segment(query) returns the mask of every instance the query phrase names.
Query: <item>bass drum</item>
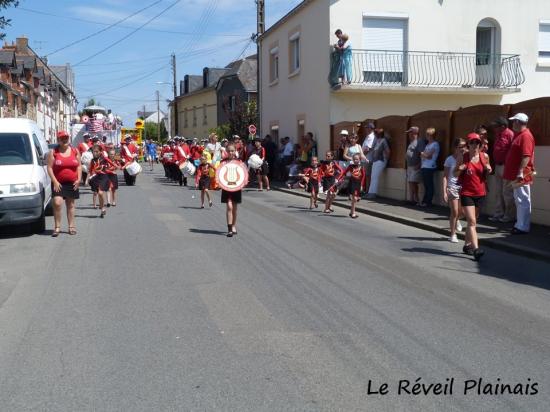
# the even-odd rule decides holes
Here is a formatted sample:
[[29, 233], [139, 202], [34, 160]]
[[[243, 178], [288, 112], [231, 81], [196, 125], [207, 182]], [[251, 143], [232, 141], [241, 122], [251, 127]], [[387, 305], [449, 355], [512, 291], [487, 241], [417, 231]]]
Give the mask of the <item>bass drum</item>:
[[256, 154], [252, 154], [248, 160], [248, 165], [251, 169], [256, 170], [260, 169], [263, 163], [263, 160]]
[[126, 167], [126, 170], [130, 176], [137, 176], [142, 170], [142, 168], [138, 162], [134, 161]]
[[93, 158], [93, 154], [89, 151], [85, 151], [81, 156], [81, 162], [83, 171], [87, 173], [88, 172], [91, 161]]
[[185, 177], [190, 177], [194, 175], [196, 171], [196, 168], [194, 164], [190, 161], [186, 161], [186, 162], [180, 165], [180, 170]]

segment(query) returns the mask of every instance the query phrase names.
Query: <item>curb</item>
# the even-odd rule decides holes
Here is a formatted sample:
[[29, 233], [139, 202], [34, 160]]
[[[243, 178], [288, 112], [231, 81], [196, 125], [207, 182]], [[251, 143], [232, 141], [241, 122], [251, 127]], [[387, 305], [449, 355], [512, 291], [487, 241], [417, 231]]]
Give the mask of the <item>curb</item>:
[[[356, 206], [356, 212], [360, 212], [364, 214], [398, 223], [443, 235], [449, 236], [450, 233], [448, 229], [424, 222], [401, 216], [391, 213], [368, 209], [360, 206]], [[500, 239], [483, 238], [479, 238], [479, 244], [485, 246], [517, 255], [531, 258], [543, 261], [550, 262], [550, 253], [545, 253], [520, 245], [514, 245]], [[309, 199], [309, 194], [297, 192], [292, 190], [276, 186], [272, 186], [272, 190], [275, 190], [292, 195]], [[351, 208], [350, 204], [335, 200], [332, 204], [350, 210]], [[464, 233], [456, 233], [459, 239], [464, 239]]]

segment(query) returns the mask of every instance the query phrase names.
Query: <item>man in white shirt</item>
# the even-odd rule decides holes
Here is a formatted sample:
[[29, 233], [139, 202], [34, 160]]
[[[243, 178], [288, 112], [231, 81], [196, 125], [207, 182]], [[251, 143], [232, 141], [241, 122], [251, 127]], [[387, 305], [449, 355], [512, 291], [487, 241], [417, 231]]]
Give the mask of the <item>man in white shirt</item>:
[[282, 180], [285, 181], [288, 179], [288, 166], [292, 163], [294, 155], [294, 146], [287, 135], [283, 140], [282, 162], [281, 175]]
[[364, 164], [366, 180], [366, 184], [365, 187], [368, 188], [370, 184], [370, 180], [372, 169], [372, 156], [373, 154], [372, 149], [374, 145], [375, 137], [374, 128], [375, 130], [375, 126], [372, 122], [368, 122], [366, 126], [366, 130], [367, 134], [362, 144], [362, 149], [367, 161]]

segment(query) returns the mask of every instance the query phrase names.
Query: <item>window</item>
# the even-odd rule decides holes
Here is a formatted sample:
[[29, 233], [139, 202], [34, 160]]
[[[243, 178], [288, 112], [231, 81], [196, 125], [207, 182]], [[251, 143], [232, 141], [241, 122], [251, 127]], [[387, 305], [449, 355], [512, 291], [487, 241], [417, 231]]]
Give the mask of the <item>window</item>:
[[195, 106], [193, 106], [193, 127], [196, 127], [197, 125], [197, 107]]
[[203, 104], [203, 126], [206, 125], [207, 125], [207, 105], [205, 104]]
[[2, 133], [0, 136], [0, 165], [13, 165], [32, 164], [33, 160], [32, 151], [28, 135], [21, 133]]
[[289, 68], [290, 74], [297, 72], [300, 68], [300, 34], [299, 32], [292, 35], [289, 39], [289, 64], [290, 64]]
[[236, 110], [236, 96], [230, 96], [229, 99], [229, 111], [231, 112], [235, 112]]
[[270, 50], [270, 70], [269, 75], [270, 83], [272, 83], [279, 79], [279, 48], [275, 47]]
[[408, 21], [406, 17], [387, 17], [381, 16], [367, 15], [363, 17], [363, 48], [367, 50], [365, 54], [365, 68], [363, 74], [363, 80], [367, 83], [381, 84], [386, 83], [395, 84], [399, 84], [403, 82], [404, 62], [403, 56], [406, 49], [407, 51], [406, 40], [407, 27]]
[[546, 21], [539, 24], [539, 58], [544, 59], [550, 59], [550, 21]]

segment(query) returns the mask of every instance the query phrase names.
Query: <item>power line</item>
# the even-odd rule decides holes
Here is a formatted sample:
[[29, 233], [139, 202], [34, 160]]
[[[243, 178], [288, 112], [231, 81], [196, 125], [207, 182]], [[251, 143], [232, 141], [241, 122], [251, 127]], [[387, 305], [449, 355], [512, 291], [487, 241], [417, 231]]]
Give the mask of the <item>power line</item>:
[[[65, 16], [28, 8], [23, 7], [19, 7], [15, 10], [20, 10], [31, 13], [68, 20], [74, 21], [78, 21], [98, 25], [109, 26], [109, 23], [74, 17]], [[174, 30], [170, 30], [150, 28], [143, 28], [144, 31], [151, 31], [163, 33], [183, 35], [190, 36], [196, 36], [196, 32], [187, 32]], [[228, 33], [207, 33], [203, 36], [216, 37], [241, 37], [245, 34]], [[118, 25], [117, 28], [130, 29], [135, 29], [137, 26], [122, 25]]]
[[135, 16], [140, 13], [148, 9], [161, 2], [163, 0], [157, 0], [149, 5], [127, 16], [122, 19], [115, 22], [109, 25], [105, 28], [84, 37], [80, 39], [74, 41], [46, 55], [46, 57], [50, 56], [68, 48], [83, 41], [87, 40], [104, 32]]
[[156, 19], [173, 7], [182, 0], [177, 0], [167, 7], [140, 26], [129, 33], [106, 47], [98, 52], [80, 61], [73, 66], [74, 68], [82, 63], [86, 62], [108, 50], [112, 47], [120, 43], [134, 34], [142, 28]]

